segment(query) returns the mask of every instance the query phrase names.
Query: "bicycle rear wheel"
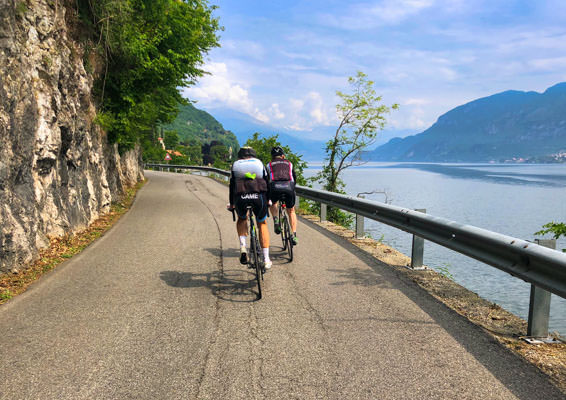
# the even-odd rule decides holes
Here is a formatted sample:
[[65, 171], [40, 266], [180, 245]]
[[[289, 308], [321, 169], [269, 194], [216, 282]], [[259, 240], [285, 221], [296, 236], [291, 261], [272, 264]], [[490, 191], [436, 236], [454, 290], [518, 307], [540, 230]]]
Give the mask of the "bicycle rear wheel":
[[250, 230], [251, 231], [250, 238], [250, 253], [252, 263], [255, 269], [255, 275], [257, 283], [258, 293], [258, 300], [262, 298], [262, 288], [261, 282], [263, 278], [262, 273], [262, 268], [260, 254], [259, 246], [259, 242], [257, 236], [255, 232], [255, 228], [253, 225]]
[[292, 262], [293, 260], [293, 249], [292, 234], [289, 222], [289, 219], [285, 215], [284, 226], [285, 240], [289, 257], [289, 261]]
[[284, 225], [284, 221], [283, 221], [286, 216], [285, 212], [280, 204], [279, 211], [279, 212], [280, 233], [283, 245], [283, 251], [285, 251], [287, 247], [286, 239], [285, 234], [283, 227]]

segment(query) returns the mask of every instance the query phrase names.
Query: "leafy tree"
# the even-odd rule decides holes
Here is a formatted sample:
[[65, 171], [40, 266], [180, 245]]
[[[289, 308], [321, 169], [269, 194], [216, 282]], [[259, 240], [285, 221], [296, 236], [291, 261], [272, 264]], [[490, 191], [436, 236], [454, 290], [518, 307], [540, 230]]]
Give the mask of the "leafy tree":
[[340, 121], [333, 138], [326, 143], [327, 161], [324, 165], [321, 173], [317, 175], [316, 180], [324, 184], [324, 189], [333, 192], [340, 192], [344, 185], [340, 178], [340, 174], [346, 169], [354, 165], [360, 164], [360, 156], [362, 150], [374, 143], [380, 130], [386, 125], [385, 115], [389, 113], [391, 109], [397, 109], [398, 105], [394, 103], [391, 107], [381, 104], [382, 97], [377, 95], [373, 88], [374, 82], [367, 79], [367, 75], [359, 71], [355, 77], [350, 77], [348, 81], [352, 90], [351, 95], [340, 91], [335, 92], [342, 102], [336, 106], [337, 111]]
[[204, 55], [211, 49], [218, 46], [217, 31], [221, 29], [216, 18], [211, 15], [215, 6], [209, 6], [206, 0], [76, 0], [82, 21], [92, 29], [91, 43], [98, 43], [97, 50], [104, 62], [94, 89], [100, 103], [100, 111], [96, 120], [107, 131], [109, 140], [119, 144], [120, 151], [132, 148], [139, 140], [140, 134], [152, 130], [154, 126], [172, 121], [178, 111], [178, 103], [187, 104], [180, 94], [178, 88], [192, 84], [205, 73], [201, 68]]
[[214, 161], [213, 162], [213, 166], [217, 168], [224, 169], [229, 169], [229, 153], [228, 149], [225, 145], [221, 144], [217, 144], [210, 147], [210, 155]]
[[[535, 233], [535, 235], [545, 235], [550, 233], [553, 234], [553, 238], [555, 239], [559, 239], [560, 237], [565, 236], [566, 238], [566, 223], [561, 223], [551, 222], [544, 225], [543, 224], [543, 229]], [[566, 252], [566, 249], [563, 249], [563, 252]]]
[[[389, 107], [381, 103], [382, 97], [376, 95], [373, 81], [367, 79], [367, 75], [359, 71], [356, 76], [347, 79], [351, 89], [351, 93], [335, 92], [342, 101], [335, 107], [340, 121], [333, 138], [328, 141], [325, 149], [327, 156], [321, 172], [311, 179], [322, 184], [324, 189], [333, 192], [344, 193], [344, 184], [340, 177], [344, 170], [352, 166], [361, 164], [360, 156], [362, 151], [376, 141], [378, 133], [384, 128], [386, 121], [385, 116], [393, 109], [397, 109], [399, 105], [395, 104]], [[328, 208], [328, 219], [341, 224], [350, 225], [351, 218], [346, 214], [335, 208]]]
[[179, 139], [178, 135], [176, 131], [165, 131], [164, 133], [164, 137], [163, 139], [167, 150], [168, 149], [175, 149], [176, 147], [179, 143]]
[[161, 145], [157, 145], [149, 139], [144, 138], [142, 142], [143, 154], [143, 162], [163, 162], [166, 152], [162, 149]]
[[301, 185], [305, 185], [306, 181], [303, 175], [303, 171], [307, 167], [307, 163], [302, 160], [302, 155], [299, 154], [292, 151], [289, 146], [281, 144], [278, 139], [278, 135], [272, 135], [268, 137], [260, 137], [261, 133], [255, 132], [253, 136], [246, 141], [245, 145], [253, 148], [256, 152], [260, 160], [266, 165], [271, 159], [271, 149], [276, 146], [281, 146], [285, 152], [285, 156], [293, 165], [293, 167], [297, 176], [297, 184]]
[[202, 165], [203, 163], [203, 157], [202, 150], [200, 145], [194, 145], [190, 146], [187, 146], [187, 150], [188, 164], [191, 165]]

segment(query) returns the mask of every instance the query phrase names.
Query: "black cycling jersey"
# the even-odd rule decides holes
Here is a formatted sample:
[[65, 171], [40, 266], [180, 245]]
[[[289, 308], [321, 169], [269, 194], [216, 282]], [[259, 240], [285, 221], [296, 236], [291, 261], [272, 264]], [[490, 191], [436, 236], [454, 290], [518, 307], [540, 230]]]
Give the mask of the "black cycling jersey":
[[285, 198], [285, 203], [288, 208], [293, 208], [295, 204], [295, 187], [296, 175], [292, 164], [288, 159], [276, 158], [266, 165], [270, 180], [270, 190], [269, 199], [274, 203]]
[[246, 206], [251, 205], [258, 222], [263, 222], [267, 216], [268, 207], [269, 177], [262, 162], [256, 158], [248, 158], [238, 160], [234, 163], [231, 170], [230, 187], [230, 204], [234, 205], [239, 218], [246, 219]]

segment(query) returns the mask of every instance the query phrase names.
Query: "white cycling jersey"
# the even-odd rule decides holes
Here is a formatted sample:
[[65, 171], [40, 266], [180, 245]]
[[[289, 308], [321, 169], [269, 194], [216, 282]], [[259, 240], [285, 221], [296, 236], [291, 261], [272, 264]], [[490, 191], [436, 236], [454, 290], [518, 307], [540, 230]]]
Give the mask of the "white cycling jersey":
[[255, 158], [249, 158], [247, 159], [241, 159], [234, 162], [232, 168], [232, 173], [235, 178], [249, 178], [247, 179], [263, 178], [265, 171], [263, 163], [259, 159]]

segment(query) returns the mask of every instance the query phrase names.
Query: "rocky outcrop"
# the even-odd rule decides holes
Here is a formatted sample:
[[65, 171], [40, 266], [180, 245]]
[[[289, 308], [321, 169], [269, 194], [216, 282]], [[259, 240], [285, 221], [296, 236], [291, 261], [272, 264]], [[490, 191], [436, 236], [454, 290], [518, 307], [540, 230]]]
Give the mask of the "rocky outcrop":
[[0, 0], [0, 272], [7, 272], [13, 267], [25, 265], [36, 257], [39, 249], [48, 245], [50, 237], [63, 235], [84, 227], [109, 209], [111, 202], [118, 199], [126, 187], [143, 178], [139, 149], [120, 156], [116, 146], [108, 144], [104, 134], [93, 122], [96, 112], [92, 97], [93, 77], [85, 71], [82, 60], [84, 52], [80, 44], [72, 38], [68, 26], [74, 18], [74, 1], [50, 0]]

